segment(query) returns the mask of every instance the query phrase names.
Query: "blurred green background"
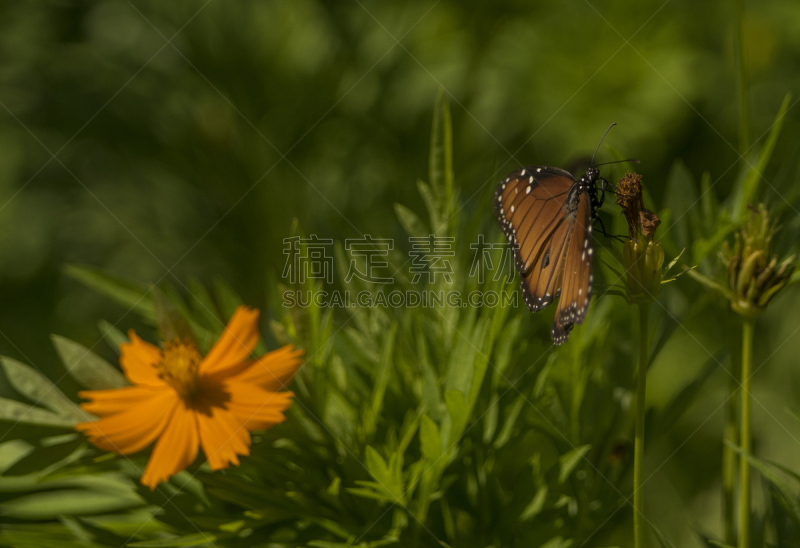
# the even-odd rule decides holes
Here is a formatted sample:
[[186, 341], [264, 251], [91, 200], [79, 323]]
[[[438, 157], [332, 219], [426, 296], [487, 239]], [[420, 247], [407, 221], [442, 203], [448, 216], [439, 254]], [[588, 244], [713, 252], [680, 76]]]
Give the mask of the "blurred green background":
[[[667, 173], [677, 158], [697, 177], [708, 169], [718, 197], [728, 195], [738, 172], [738, 110], [734, 56], [735, 3], [728, 2], [602, 0], [533, 2], [318, 0], [160, 2], [136, 0], [54, 1], [0, 3], [0, 352], [55, 372], [57, 361], [47, 336], [57, 332], [91, 346], [99, 337], [95, 322], [103, 317], [123, 328], [137, 325], [125, 310], [63, 275], [63, 264], [90, 264], [146, 282], [225, 278], [253, 305], [268, 309], [268, 283], [284, 268], [283, 241], [296, 217], [305, 233], [338, 239], [362, 236], [402, 237], [392, 204], [398, 202], [423, 210], [414, 181], [426, 177], [432, 105], [442, 85], [453, 109], [455, 169], [467, 215], [493, 219], [487, 201], [497, 181], [515, 168], [536, 163], [568, 167], [575, 159], [590, 154], [610, 122], [618, 123], [606, 141], [623, 155], [640, 159], [644, 181], [658, 206], [663, 203]], [[727, 377], [718, 371], [705, 395], [648, 456], [651, 471], [659, 470], [647, 490], [655, 521], [678, 546], [688, 546], [692, 528], [715, 529], [718, 521], [718, 457], [722, 403]], [[800, 346], [797, 288], [787, 291], [758, 325], [756, 365], [771, 359], [755, 378], [756, 453], [800, 469], [800, 427], [788, 418], [786, 408], [799, 409], [797, 359]], [[742, 29], [753, 141], [767, 131], [786, 93], [800, 93], [800, 2], [767, 0], [745, 5]], [[654, 405], [690, 379], [719, 344], [722, 325], [712, 315], [686, 320], [692, 334], [655, 364], [649, 389]], [[796, 228], [800, 108], [791, 106], [763, 187], [766, 203], [785, 208], [784, 224]], [[611, 159], [604, 148], [597, 161]]]

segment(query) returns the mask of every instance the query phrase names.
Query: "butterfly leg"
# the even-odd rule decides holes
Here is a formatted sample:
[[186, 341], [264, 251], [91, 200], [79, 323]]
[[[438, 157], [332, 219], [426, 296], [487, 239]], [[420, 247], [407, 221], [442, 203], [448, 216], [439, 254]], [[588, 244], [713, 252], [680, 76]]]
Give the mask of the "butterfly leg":
[[601, 184], [599, 190], [600, 190], [599, 207], [604, 203], [605, 196], [606, 191], [607, 192], [613, 195], [616, 195], [616, 193], [613, 189], [613, 184], [603, 178], [600, 178]]
[[[627, 235], [612, 235], [607, 232], [601, 218], [598, 216], [594, 218], [599, 223], [600, 227], [601, 234], [606, 237], [610, 239], [615, 239], [623, 243], [627, 240], [632, 240], [634, 239]], [[601, 201], [602, 204], [602, 198]]]

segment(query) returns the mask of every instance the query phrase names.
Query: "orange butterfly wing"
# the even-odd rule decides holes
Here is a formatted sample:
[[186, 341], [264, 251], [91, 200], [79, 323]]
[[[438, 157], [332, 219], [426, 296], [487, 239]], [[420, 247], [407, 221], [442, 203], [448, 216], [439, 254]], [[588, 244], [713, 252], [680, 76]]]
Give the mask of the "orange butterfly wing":
[[[561, 296], [552, 331], [553, 341], [559, 345], [566, 340], [573, 325], [583, 320], [591, 290], [591, 231], [592, 209], [589, 194], [585, 191], [576, 192], [576, 181], [570, 173], [557, 168], [542, 166], [533, 166], [514, 172], [500, 184], [495, 194], [495, 213], [514, 251], [516, 268], [522, 275], [521, 289], [527, 306], [533, 313], [546, 307], [556, 298]], [[570, 198], [578, 203], [568, 204]]]
[[591, 240], [592, 236], [592, 210], [590, 198], [586, 192], [582, 192], [579, 197], [577, 210], [573, 221], [573, 228], [567, 249], [563, 276], [564, 280], [551, 334], [555, 344], [561, 344], [566, 341], [574, 324], [583, 322], [589, 305], [593, 283], [592, 264], [592, 257], [594, 252]]

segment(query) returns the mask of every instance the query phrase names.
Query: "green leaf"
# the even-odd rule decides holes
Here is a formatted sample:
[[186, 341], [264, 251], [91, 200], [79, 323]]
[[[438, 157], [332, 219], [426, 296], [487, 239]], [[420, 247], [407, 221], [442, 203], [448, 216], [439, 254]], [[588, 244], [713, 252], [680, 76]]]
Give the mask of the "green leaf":
[[548, 492], [548, 485], [544, 485], [539, 488], [533, 499], [523, 511], [519, 519], [521, 521], [528, 521], [540, 514], [544, 507], [544, 506]]
[[57, 443], [47, 443], [35, 448], [31, 451], [22, 459], [18, 461], [4, 472], [4, 476], [17, 476], [29, 474], [42, 471], [55, 466], [63, 461], [67, 460], [78, 448], [84, 444], [84, 438], [76, 433], [64, 436], [58, 436], [64, 440]]
[[710, 539], [707, 539], [707, 543], [711, 546], [713, 546], [719, 548], [734, 548], [736, 547], [730, 545], [723, 542], [718, 541]]
[[404, 488], [401, 475], [401, 465], [399, 461], [400, 458], [398, 454], [393, 454], [388, 464], [373, 447], [367, 445], [365, 454], [366, 460], [366, 467], [369, 472], [376, 481], [374, 482], [355, 482], [359, 485], [363, 485], [373, 488], [376, 494], [390, 502], [395, 502], [404, 506]]
[[36, 404], [41, 404], [50, 409], [61, 416], [79, 421], [92, 420], [92, 416], [86, 413], [68, 398], [46, 377], [32, 368], [4, 355], [0, 358], [10, 384], [21, 394], [25, 396]]
[[467, 402], [467, 414], [471, 414], [480, 393], [488, 366], [494, 340], [504, 322], [505, 314], [508, 309], [503, 307], [497, 306], [490, 322], [485, 318], [481, 318], [473, 332], [471, 343], [475, 350]]
[[[341, 538], [344, 539], [352, 538], [346, 529], [339, 523], [330, 519], [320, 518], [311, 518], [310, 520], [324, 529]], [[270, 514], [275, 514], [274, 510], [270, 510]]]
[[129, 385], [121, 371], [110, 364], [82, 345], [59, 335], [51, 335], [51, 340], [67, 371], [78, 383], [91, 390], [101, 390], [119, 388]]
[[725, 443], [741, 456], [744, 456], [751, 465], [758, 470], [761, 475], [775, 487], [780, 500], [786, 511], [791, 513], [794, 520], [800, 523], [800, 501], [794, 489], [791, 488], [782, 473], [773, 465], [756, 457], [751, 454], [744, 451], [739, 447], [726, 441]]
[[333, 542], [316, 540], [308, 542], [307, 546], [311, 548], [354, 548], [353, 542], [356, 540], [354, 536], [350, 541], [346, 542]]
[[396, 202], [394, 206], [396, 214], [403, 228], [409, 236], [416, 237], [424, 237], [430, 234], [430, 231], [426, 228], [424, 224], [415, 213], [405, 206]]
[[791, 100], [791, 94], [786, 94], [776, 117], [771, 127], [769, 135], [765, 144], [760, 151], [757, 164], [747, 171], [741, 186], [741, 191], [733, 195], [738, 198], [735, 204], [735, 215], [734, 219], [741, 219], [745, 216], [747, 205], [754, 203], [760, 182], [773, 153], [785, 119]]
[[417, 338], [417, 343], [420, 365], [423, 377], [422, 390], [422, 401], [428, 413], [432, 418], [437, 420], [441, 417], [442, 411], [441, 399], [442, 399], [439, 379], [436, 371], [431, 363], [428, 353], [427, 345], [425, 341], [425, 337], [420, 333]]
[[204, 485], [211, 500], [215, 497], [236, 504], [244, 508], [261, 508], [265, 505], [265, 501], [270, 499], [270, 493], [261, 486], [241, 477], [228, 476], [200, 471], [196, 476]]
[[511, 363], [513, 352], [519, 348], [519, 342], [517, 338], [523, 322], [523, 315], [517, 315], [505, 325], [502, 337], [499, 338], [495, 353], [495, 359], [493, 365], [493, 386], [496, 387], [500, 381], [505, 375], [506, 370]]
[[511, 438], [512, 432], [521, 411], [526, 402], [525, 395], [520, 394], [511, 406], [509, 411], [503, 422], [502, 428], [494, 443], [495, 449], [501, 449]]
[[409, 445], [415, 436], [418, 429], [421, 417], [421, 409], [417, 408], [418, 409], [409, 409], [406, 413], [402, 424], [400, 428], [399, 439], [396, 449], [399, 453], [404, 454]]
[[541, 545], [540, 548], [568, 548], [572, 546], [573, 542], [570, 538], [566, 540], [559, 536], [558, 536]]
[[[42, 548], [46, 547], [71, 548], [106, 548], [110, 544], [100, 544], [81, 538], [77, 538], [73, 531], [62, 523], [36, 523], [31, 525], [25, 524], [5, 524], [0, 532], [0, 546], [9, 546], [15, 548]], [[126, 539], [119, 539], [120, 544]], [[115, 543], [110, 545], [119, 545]]]
[[36, 448], [24, 440], [16, 439], [11, 440], [0, 443], [0, 475], [4, 474], [4, 472]]
[[486, 368], [484, 363], [481, 372], [478, 368], [479, 349], [483, 347], [488, 333], [488, 325], [485, 318], [475, 321], [476, 314], [475, 309], [469, 309], [468, 313], [460, 325], [456, 327], [455, 323], [443, 316], [443, 320], [454, 328], [455, 344], [449, 360], [445, 374], [445, 388], [449, 390], [459, 390], [467, 399], [468, 406], [471, 388], [478, 380], [475, 373], [479, 373], [481, 377]]
[[448, 445], [453, 445], [461, 436], [467, 423], [468, 413], [467, 407], [463, 393], [458, 390], [447, 390], [445, 393], [445, 403], [448, 411], [449, 423], [449, 430], [446, 436]]
[[[452, 134], [452, 123], [449, 105], [444, 87], [440, 87], [437, 97], [434, 112], [431, 135], [431, 141], [429, 161], [429, 182], [436, 196], [445, 203], [445, 207], [449, 207], [449, 202], [452, 198], [453, 194]], [[449, 212], [444, 210], [445, 218]]]
[[152, 321], [156, 320], [156, 313], [154, 303], [146, 285], [126, 280], [103, 270], [88, 266], [72, 265], [65, 265], [64, 270], [67, 275], [100, 293], [109, 297], [118, 303], [135, 311], [144, 317]]
[[442, 225], [442, 220], [440, 216], [440, 203], [435, 197], [432, 192], [431, 187], [422, 181], [417, 181], [418, 190], [424, 201], [429, 217], [429, 222], [431, 229], [431, 233], [439, 235], [443, 232], [446, 227]]
[[308, 542], [307, 546], [311, 548], [354, 548], [353, 542], [356, 540], [354, 536], [350, 541], [346, 542], [333, 542], [316, 540]]
[[560, 484], [564, 483], [591, 448], [590, 443], [576, 448], [561, 456], [559, 460], [560, 464], [560, 469], [558, 482]]
[[350, 398], [345, 397], [335, 386], [327, 386], [328, 394], [323, 416], [325, 427], [334, 433], [337, 438], [348, 440], [353, 438], [356, 425], [359, 420], [360, 415], [359, 411], [355, 408]]
[[103, 337], [115, 352], [119, 355], [121, 345], [129, 342], [127, 336], [120, 330], [106, 320], [100, 320], [98, 323], [98, 327]]
[[377, 419], [380, 415], [382, 410], [385, 393], [390, 377], [391, 367], [393, 363], [392, 358], [394, 347], [395, 337], [397, 330], [397, 324], [393, 324], [389, 331], [388, 336], [384, 339], [384, 343], [373, 386], [370, 410], [365, 419], [365, 432], [369, 437], [374, 433]]
[[674, 258], [663, 270], [663, 274], [667, 274], [673, 268], [685, 251], [685, 248], [683, 248], [678, 255], [674, 257]]
[[732, 299], [734, 298], [733, 293], [726, 287], [694, 270], [687, 270], [688, 275], [706, 287], [716, 291], [727, 298]]
[[557, 359], [558, 355], [556, 354], [551, 354], [548, 358], [543, 368], [538, 372], [534, 388], [534, 397], [537, 399], [542, 397], [548, 384], [549, 375]]
[[60, 415], [10, 399], [0, 397], [0, 421], [6, 421], [16, 423], [34, 424], [44, 426], [72, 429], [77, 421], [77, 420]]
[[443, 453], [443, 445], [437, 424], [429, 417], [426, 415], [422, 417], [420, 425], [420, 443], [423, 456], [431, 462], [435, 462], [440, 459]]
[[219, 540], [218, 536], [211, 533], [201, 532], [171, 539], [137, 542], [129, 543], [126, 546], [142, 548], [158, 548], [183, 547], [215, 545], [215, 541]]
[[0, 512], [5, 516], [23, 519], [52, 519], [61, 515], [81, 515], [106, 513], [142, 505], [143, 500], [132, 492], [125, 494], [117, 490], [112, 492], [94, 491], [83, 489], [60, 489], [53, 491], [36, 493], [23, 496], [0, 504]]
[[494, 393], [483, 417], [483, 424], [484, 426], [482, 439], [484, 444], [490, 444], [494, 436], [497, 428], [499, 416], [499, 398], [498, 394]]

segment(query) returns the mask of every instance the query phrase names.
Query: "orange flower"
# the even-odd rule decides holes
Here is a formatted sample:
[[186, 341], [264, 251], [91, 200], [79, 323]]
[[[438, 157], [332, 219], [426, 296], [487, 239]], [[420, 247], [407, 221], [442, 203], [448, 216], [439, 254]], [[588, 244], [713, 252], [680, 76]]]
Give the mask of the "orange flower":
[[133, 386], [118, 389], [80, 392], [81, 396], [92, 401], [82, 404], [83, 409], [100, 417], [97, 421], [76, 424], [76, 429], [86, 434], [94, 445], [103, 450], [124, 454], [136, 453], [156, 441], [155, 447], [141, 479], [142, 483], [152, 489], [194, 462], [200, 445], [213, 471], [239, 464], [238, 455], [249, 455], [250, 439], [249, 431], [269, 428], [285, 420], [283, 413], [291, 404], [292, 392], [279, 392], [291, 379], [301, 364], [302, 350], [295, 350], [289, 345], [253, 360], [250, 356], [259, 340], [258, 311], [240, 305], [233, 315], [220, 338], [204, 359], [191, 342], [171, 341], [162, 349], [143, 341], [131, 329], [129, 333], [130, 343], [122, 344], [120, 362], [126, 376]]

